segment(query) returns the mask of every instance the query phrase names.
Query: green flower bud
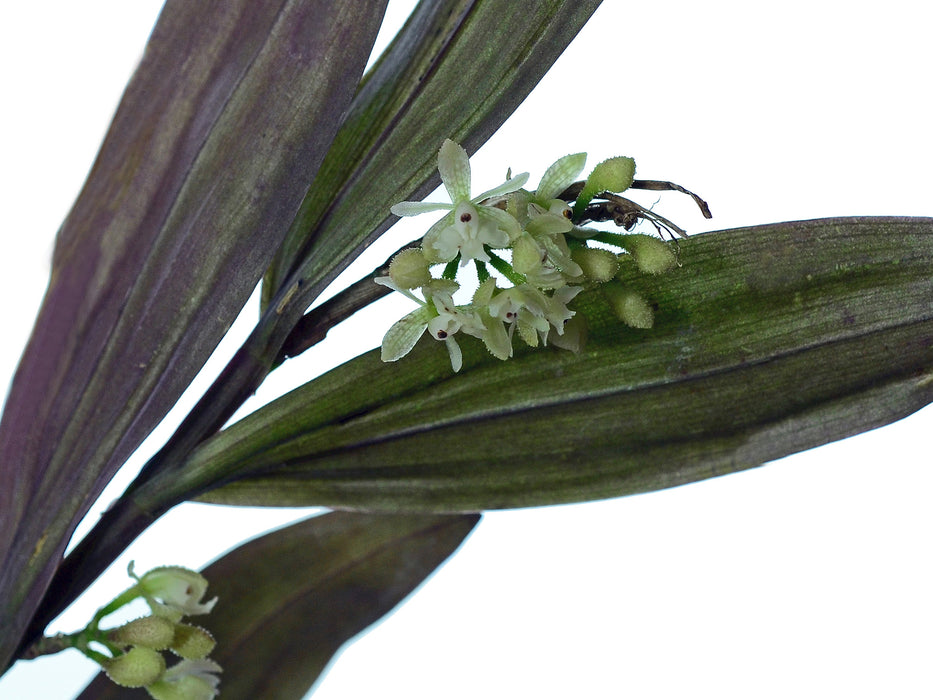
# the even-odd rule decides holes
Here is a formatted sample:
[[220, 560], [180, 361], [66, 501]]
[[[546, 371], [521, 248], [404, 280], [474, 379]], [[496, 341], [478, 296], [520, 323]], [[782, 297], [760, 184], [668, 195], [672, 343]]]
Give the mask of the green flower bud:
[[143, 687], [151, 684], [160, 678], [165, 670], [166, 666], [163, 656], [157, 651], [144, 647], [132, 647], [128, 652], [102, 663], [103, 668], [108, 677], [118, 685], [126, 687]]
[[635, 162], [632, 158], [619, 156], [605, 160], [595, 166], [586, 181], [585, 190], [591, 190], [595, 193], [606, 191], [617, 193], [623, 192], [630, 187], [634, 179], [635, 169]]
[[635, 168], [635, 163], [632, 158], [620, 156], [608, 159], [598, 164], [589, 175], [582, 190], [578, 196], [574, 208], [574, 215], [579, 216], [594, 197], [601, 192], [607, 191], [619, 193], [629, 188], [634, 180]]
[[186, 624], [176, 624], [174, 630], [174, 638], [171, 643], [171, 650], [184, 659], [201, 659], [207, 656], [213, 649], [216, 643], [212, 635], [206, 630], [200, 627]]
[[572, 258], [581, 268], [586, 278], [598, 283], [607, 282], [615, 276], [619, 268], [619, 263], [617, 255], [605, 249], [584, 247], [572, 250]]
[[654, 313], [652, 308], [640, 294], [617, 283], [610, 283], [600, 287], [609, 302], [616, 316], [626, 324], [634, 328], [645, 329], [652, 328], [654, 321]]
[[175, 631], [175, 625], [169, 620], [160, 616], [151, 615], [133, 620], [109, 632], [107, 636], [110, 641], [121, 646], [135, 645], [155, 650], [160, 650], [168, 648], [174, 639]]
[[649, 274], [662, 274], [673, 268], [677, 263], [676, 255], [670, 244], [654, 236], [642, 234], [631, 234], [624, 236], [624, 244], [626, 248], [632, 255], [639, 270]]
[[428, 262], [421, 249], [408, 249], [400, 252], [392, 259], [389, 268], [389, 276], [401, 289], [412, 289], [420, 287], [428, 283], [431, 278]]

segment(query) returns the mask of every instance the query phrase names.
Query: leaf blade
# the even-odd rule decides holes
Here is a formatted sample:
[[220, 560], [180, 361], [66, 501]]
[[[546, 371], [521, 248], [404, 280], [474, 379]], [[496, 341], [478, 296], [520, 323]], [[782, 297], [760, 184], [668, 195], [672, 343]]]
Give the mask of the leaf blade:
[[461, 0], [420, 3], [402, 31], [368, 75], [308, 197], [304, 201], [286, 241], [264, 281], [263, 297], [266, 303], [296, 275], [308, 283], [291, 303], [304, 310], [342, 269], [396, 220], [387, 215], [391, 206], [404, 200], [420, 199], [438, 185], [437, 152], [445, 138], [452, 138], [472, 153], [483, 144], [516, 109], [598, 7], [601, 0], [570, 3], [554, 0], [528, 5], [499, 0], [477, 3]]
[[[665, 277], [632, 276], [627, 282], [658, 303], [658, 322], [650, 332], [628, 331], [609, 318], [608, 308], [591, 299], [588, 311], [595, 318], [588, 347], [581, 354], [528, 352], [503, 364], [485, 356], [478, 346], [465, 346], [465, 370], [453, 377], [439, 348], [424, 341], [387, 376], [370, 353], [265, 408], [218, 436], [192, 457], [191, 473], [225, 483], [199, 500], [228, 503], [340, 505], [371, 509], [449, 510], [513, 507], [610, 497], [668, 487], [741, 469], [896, 420], [933, 401], [933, 219], [821, 219], [696, 236], [682, 243], [683, 268]], [[342, 392], [325, 407], [313, 398], [333, 382]]]

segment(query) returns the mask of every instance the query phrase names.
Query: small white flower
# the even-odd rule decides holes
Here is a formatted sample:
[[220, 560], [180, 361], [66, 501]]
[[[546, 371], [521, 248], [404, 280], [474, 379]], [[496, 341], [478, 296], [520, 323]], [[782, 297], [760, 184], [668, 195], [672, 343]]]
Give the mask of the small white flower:
[[220, 679], [215, 675], [222, 671], [221, 667], [215, 662], [209, 659], [198, 660], [183, 660], [165, 671], [159, 680], [146, 687], [147, 692], [156, 700], [211, 700], [218, 695], [217, 687]]
[[578, 153], [563, 157], [551, 165], [543, 175], [536, 191], [532, 192], [522, 191], [521, 196], [513, 196], [509, 204], [509, 211], [515, 215], [526, 230], [536, 235], [542, 232], [567, 233], [574, 227], [571, 221], [572, 209], [566, 201], [561, 200], [556, 197], [573, 184], [585, 165], [586, 153]]
[[444, 341], [446, 345], [454, 372], [458, 372], [462, 367], [462, 352], [454, 336], [457, 332], [461, 331], [482, 339], [485, 328], [478, 316], [468, 307], [459, 307], [454, 304], [452, 297], [449, 293], [440, 292], [432, 295], [432, 300], [438, 314], [428, 322], [428, 331], [435, 339]]
[[[398, 360], [408, 354], [426, 330], [437, 340], [444, 341], [448, 351], [454, 371], [458, 372], [462, 366], [462, 352], [454, 336], [460, 331], [481, 339], [486, 330], [482, 321], [470, 306], [457, 306], [451, 296], [460, 288], [457, 283], [447, 280], [433, 280], [422, 289], [427, 301], [422, 301], [409, 294], [421, 307], [402, 318], [389, 329], [382, 341], [381, 358], [387, 362]], [[377, 282], [397, 289], [388, 278], [378, 278]]]
[[498, 186], [471, 198], [471, 170], [466, 150], [447, 138], [438, 153], [438, 170], [452, 203], [402, 202], [391, 207], [392, 213], [398, 216], [413, 216], [433, 211], [448, 210], [448, 214], [432, 226], [425, 235], [423, 246], [425, 257], [432, 263], [448, 262], [461, 254], [461, 265], [474, 258], [487, 263], [490, 259], [483, 247], [504, 248], [521, 232], [521, 227], [511, 215], [500, 209], [481, 205], [482, 201], [516, 191], [528, 180], [528, 173], [523, 173]]
[[182, 567], [172, 566], [160, 567], [153, 569], [141, 577], [134, 575], [131, 563], [128, 573], [138, 581], [138, 587], [155, 614], [178, 619], [182, 616], [204, 614], [210, 612], [217, 601], [217, 597], [204, 603], [200, 602], [208, 587], [208, 581], [199, 573]]
[[540, 335], [541, 343], [546, 344], [551, 326], [555, 329], [559, 335], [563, 333], [564, 323], [574, 316], [575, 312], [568, 309], [567, 305], [583, 288], [565, 286], [555, 290], [550, 297], [533, 285], [524, 284], [501, 292], [490, 300], [488, 308], [491, 316], [511, 326], [508, 331], [510, 339], [515, 327], [522, 338], [529, 346], [536, 346]]
[[564, 323], [575, 315], [576, 312], [569, 310], [566, 305], [571, 301], [582, 291], [583, 287], [576, 287], [566, 286], [554, 291], [550, 297], [545, 297], [547, 302], [544, 314], [550, 324], [557, 330], [558, 334], [563, 334], [564, 330]]
[[491, 260], [483, 247], [500, 248], [508, 247], [511, 241], [510, 234], [516, 232], [518, 225], [504, 227], [496, 216], [489, 212], [499, 212], [514, 221], [508, 214], [497, 209], [476, 206], [469, 202], [460, 202], [454, 211], [453, 223], [448, 225], [446, 218], [430, 229], [424, 236], [423, 246], [430, 256], [433, 262], [447, 262], [454, 259], [459, 252], [461, 256], [461, 266], [471, 259], [477, 259], [487, 263]]

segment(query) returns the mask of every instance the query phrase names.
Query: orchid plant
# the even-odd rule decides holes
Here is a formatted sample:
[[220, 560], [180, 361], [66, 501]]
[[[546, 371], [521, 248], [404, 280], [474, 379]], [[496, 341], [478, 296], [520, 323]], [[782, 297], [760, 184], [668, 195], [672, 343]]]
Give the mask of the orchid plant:
[[[469, 156], [507, 119], [593, 13], [600, 1], [522, 3], [423, 0], [375, 65], [363, 72], [385, 10], [384, 1], [236, 0], [216, 6], [168, 0], [78, 200], [58, 233], [47, 294], [8, 396], [0, 426], [0, 646], [5, 665], [75, 648], [102, 668], [80, 697], [198, 700], [214, 697], [304, 697], [341, 646], [394, 608], [455, 552], [486, 510], [577, 502], [643, 493], [734, 472], [891, 422], [933, 401], [932, 220], [902, 217], [829, 219], [728, 230], [688, 237], [678, 224], [622, 195], [634, 190], [683, 193], [709, 218], [706, 201], [672, 181], [635, 179], [635, 160], [621, 155], [601, 161], [584, 176], [586, 153], [559, 156], [531, 189], [525, 172], [485, 191], [474, 184]], [[248, 541], [198, 572], [167, 564], [138, 577], [75, 634], [47, 628], [141, 534], [176, 505], [192, 500], [229, 505], [325, 507], [331, 511]], [[394, 290], [418, 307], [388, 325], [380, 348], [352, 358], [243, 418], [231, 419], [272, 371], [321, 341], [332, 328]], [[178, 429], [88, 532], [66, 553], [68, 542], [107, 484], [188, 386], [261, 281], [261, 312], [253, 331]], [[376, 269], [322, 303], [323, 290], [400, 218], [434, 213], [442, 217]], [[146, 605], [143, 616], [103, 628], [107, 615]], [[450, 202], [420, 201], [442, 183]]]

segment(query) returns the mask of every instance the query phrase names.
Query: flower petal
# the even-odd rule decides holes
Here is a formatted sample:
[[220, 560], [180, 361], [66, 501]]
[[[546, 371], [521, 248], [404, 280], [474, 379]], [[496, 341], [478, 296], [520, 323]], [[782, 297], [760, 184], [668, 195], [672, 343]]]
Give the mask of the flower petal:
[[444, 243], [438, 244], [442, 237], [448, 229], [453, 227], [454, 216], [452, 211], [433, 225], [425, 234], [422, 241], [422, 247], [426, 259], [432, 264], [443, 262], [448, 262], [456, 256], [456, 250], [447, 258], [440, 252], [443, 248], [448, 254], [450, 251]]
[[158, 681], [150, 685], [146, 689], [155, 700], [210, 700], [218, 695], [217, 687], [219, 680], [216, 675], [222, 671], [221, 667], [210, 659], [195, 660], [184, 660], [167, 670]]
[[511, 178], [496, 187], [482, 193], [472, 200], [475, 204], [489, 198], [501, 196], [518, 190], [526, 183], [529, 178], [529, 173], [525, 172]]
[[[563, 216], [553, 214], [545, 212], [540, 214], [533, 216], [524, 229], [535, 237], [545, 235], [567, 233], [573, 229], [573, 225], [571, 221]], [[534, 207], [529, 207], [530, 212]]]
[[452, 205], [443, 203], [420, 202], [404, 201], [391, 206], [390, 211], [397, 216], [414, 216], [435, 211], [446, 210], [453, 209]]
[[490, 353], [497, 358], [501, 360], [505, 360], [512, 356], [512, 351], [511, 340], [504, 324], [500, 319], [490, 319], [485, 320], [486, 330], [482, 337], [483, 342]]
[[503, 210], [493, 207], [477, 207], [478, 213], [485, 229], [491, 226], [507, 235], [507, 239], [501, 242], [499, 237], [484, 230], [484, 242], [495, 248], [506, 247], [521, 235], [521, 225], [514, 217]]
[[582, 268], [572, 260], [570, 251], [563, 237], [560, 234], [541, 235], [536, 239], [544, 247], [548, 254], [548, 261], [556, 267], [563, 274], [569, 277], [576, 278], [582, 276], [583, 272]]
[[583, 152], [562, 157], [551, 165], [542, 177], [534, 198], [541, 203], [554, 199], [570, 185], [574, 182], [584, 168], [587, 154]]
[[438, 156], [438, 171], [451, 199], [454, 204], [470, 200], [471, 172], [468, 155], [462, 147], [449, 139], [446, 139], [440, 149]]
[[482, 283], [478, 287], [474, 294], [471, 302], [474, 307], [484, 307], [488, 305], [497, 290], [496, 285], [496, 279], [493, 277], [489, 277]]
[[451, 361], [452, 368], [455, 373], [460, 371], [462, 367], [462, 352], [454, 336], [450, 336], [445, 341], [446, 345]]
[[390, 328], [383, 338], [381, 352], [381, 359], [385, 362], [390, 362], [398, 360], [408, 354], [423, 334], [432, 315], [431, 311], [426, 307], [421, 307], [403, 317]]

